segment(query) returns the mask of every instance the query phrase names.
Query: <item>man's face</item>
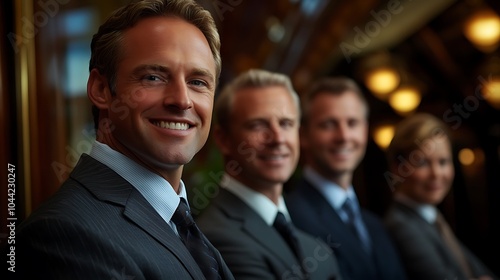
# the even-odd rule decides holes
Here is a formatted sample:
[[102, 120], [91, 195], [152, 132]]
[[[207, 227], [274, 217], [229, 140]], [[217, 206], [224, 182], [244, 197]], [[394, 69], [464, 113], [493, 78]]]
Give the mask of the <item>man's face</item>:
[[314, 98], [310, 104], [308, 121], [302, 129], [301, 141], [308, 164], [318, 172], [327, 178], [335, 178], [347, 174], [352, 174], [363, 158], [365, 153], [367, 142], [368, 126], [366, 116], [367, 112], [365, 106], [355, 93], [348, 91], [339, 95], [335, 95], [327, 93], [321, 93]]
[[208, 43], [201, 31], [185, 21], [176, 18], [155, 17], [142, 20], [133, 27], [125, 31], [120, 54], [121, 59], [117, 65], [116, 96], [111, 97], [107, 105], [107, 114], [113, 130], [107, 136], [107, 144], [151, 169], [161, 172], [168, 170], [177, 170], [192, 159], [205, 143], [209, 133], [216, 80], [215, 63]]
[[283, 86], [270, 86], [262, 88], [249, 88], [238, 91], [234, 97], [229, 131], [222, 132], [218, 142], [222, 151], [229, 160], [226, 164], [237, 164], [238, 168], [231, 175], [247, 186], [256, 189], [270, 188], [281, 184], [288, 180], [295, 169], [299, 158], [299, 138], [298, 134], [299, 122], [298, 109], [291, 96]]

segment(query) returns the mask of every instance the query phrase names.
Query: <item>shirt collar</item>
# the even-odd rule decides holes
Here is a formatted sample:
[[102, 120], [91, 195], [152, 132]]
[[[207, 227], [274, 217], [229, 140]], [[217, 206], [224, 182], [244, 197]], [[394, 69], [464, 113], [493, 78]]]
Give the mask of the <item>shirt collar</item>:
[[242, 200], [252, 209], [270, 226], [272, 226], [277, 215], [278, 211], [283, 213], [288, 221], [290, 221], [290, 217], [283, 198], [281, 195], [278, 200], [278, 205], [274, 204], [269, 198], [261, 193], [254, 190], [244, 185], [226, 173], [225, 173], [221, 181], [221, 186], [229, 191], [238, 197]]
[[176, 193], [168, 181], [159, 175], [152, 172], [136, 162], [105, 144], [95, 141], [90, 152], [90, 156], [107, 166], [127, 181], [136, 189], [137, 189], [156, 211], [167, 223], [171, 224], [170, 221], [180, 201], [181, 197], [187, 200], [187, 195], [184, 183], [180, 180], [179, 190], [179, 194]]
[[359, 203], [356, 196], [353, 186], [349, 186], [347, 190], [344, 189], [337, 184], [325, 178], [318, 173], [309, 166], [305, 166], [303, 170], [303, 174], [304, 178], [310, 182], [325, 198], [328, 202], [335, 210], [339, 210], [342, 206], [347, 198], [349, 198], [352, 200], [355, 207], [359, 209]]
[[437, 215], [437, 209], [432, 205], [419, 203], [415, 201], [406, 195], [402, 193], [398, 192], [396, 192], [394, 196], [394, 199], [399, 202], [415, 210], [419, 216], [420, 216], [426, 221], [431, 224], [432, 224], [436, 221]]

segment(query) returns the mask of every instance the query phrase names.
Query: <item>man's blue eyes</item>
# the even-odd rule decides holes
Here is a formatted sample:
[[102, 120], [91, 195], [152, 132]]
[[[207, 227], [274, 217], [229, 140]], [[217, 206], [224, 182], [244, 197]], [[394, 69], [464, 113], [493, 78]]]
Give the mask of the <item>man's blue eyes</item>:
[[200, 80], [192, 80], [194, 81], [190, 81], [190, 83], [196, 86], [204, 86], [208, 85], [204, 82]]
[[[166, 80], [158, 76], [154, 75], [145, 75], [143, 79], [147, 81], [153, 82], [162, 81], [166, 81]], [[201, 80], [193, 80], [188, 82], [189, 84], [200, 87], [203, 86], [207, 86], [209, 85], [205, 82]]]
[[160, 81], [161, 79], [160, 77], [153, 75], [149, 75], [145, 76], [145, 79], [149, 81]]

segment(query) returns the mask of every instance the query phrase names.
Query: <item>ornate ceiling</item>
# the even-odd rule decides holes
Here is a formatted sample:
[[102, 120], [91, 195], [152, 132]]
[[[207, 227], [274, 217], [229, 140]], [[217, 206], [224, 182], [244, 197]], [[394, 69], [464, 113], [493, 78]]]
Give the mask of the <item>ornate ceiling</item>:
[[[461, 124], [456, 133], [467, 135], [480, 129], [489, 133], [488, 141], [500, 141], [499, 111], [483, 100], [470, 100], [476, 89], [492, 72], [484, 69], [494, 61], [495, 52], [486, 53], [475, 48], [464, 36], [463, 27], [467, 18], [482, 5], [486, 5], [500, 14], [500, 2], [492, 0], [481, 1], [429, 0], [404, 0], [400, 1], [360, 0], [341, 1], [315, 0], [286, 0], [264, 1], [228, 0], [209, 1], [201, 1], [215, 16], [221, 34], [223, 65], [221, 85], [242, 71], [252, 68], [262, 68], [290, 75], [299, 94], [317, 77], [325, 75], [346, 75], [355, 79], [363, 86], [363, 64], [373, 53], [384, 52], [398, 65], [404, 76], [418, 83], [422, 93], [422, 100], [417, 110], [430, 112], [449, 120], [450, 125]], [[374, 97], [366, 90], [372, 109], [372, 123], [394, 123], [401, 118], [386, 102]], [[477, 145], [479, 140], [472, 137], [462, 137], [462, 146]]]

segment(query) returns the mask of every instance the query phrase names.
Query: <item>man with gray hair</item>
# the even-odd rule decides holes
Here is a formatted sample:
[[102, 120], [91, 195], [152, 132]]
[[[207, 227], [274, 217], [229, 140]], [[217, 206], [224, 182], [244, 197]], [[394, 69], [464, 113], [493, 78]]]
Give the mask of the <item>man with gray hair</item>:
[[282, 196], [283, 183], [287, 181], [295, 169], [299, 158], [299, 139], [298, 135], [300, 114], [299, 98], [295, 92], [288, 77], [277, 73], [254, 69], [243, 73], [226, 86], [216, 100], [215, 109], [216, 122], [214, 132], [215, 141], [223, 156], [225, 173], [220, 183], [221, 188], [209, 207], [203, 211], [197, 220], [197, 223], [215, 247], [220, 251], [236, 279], [340, 279], [335, 258], [328, 245], [295, 228], [292, 224]]

